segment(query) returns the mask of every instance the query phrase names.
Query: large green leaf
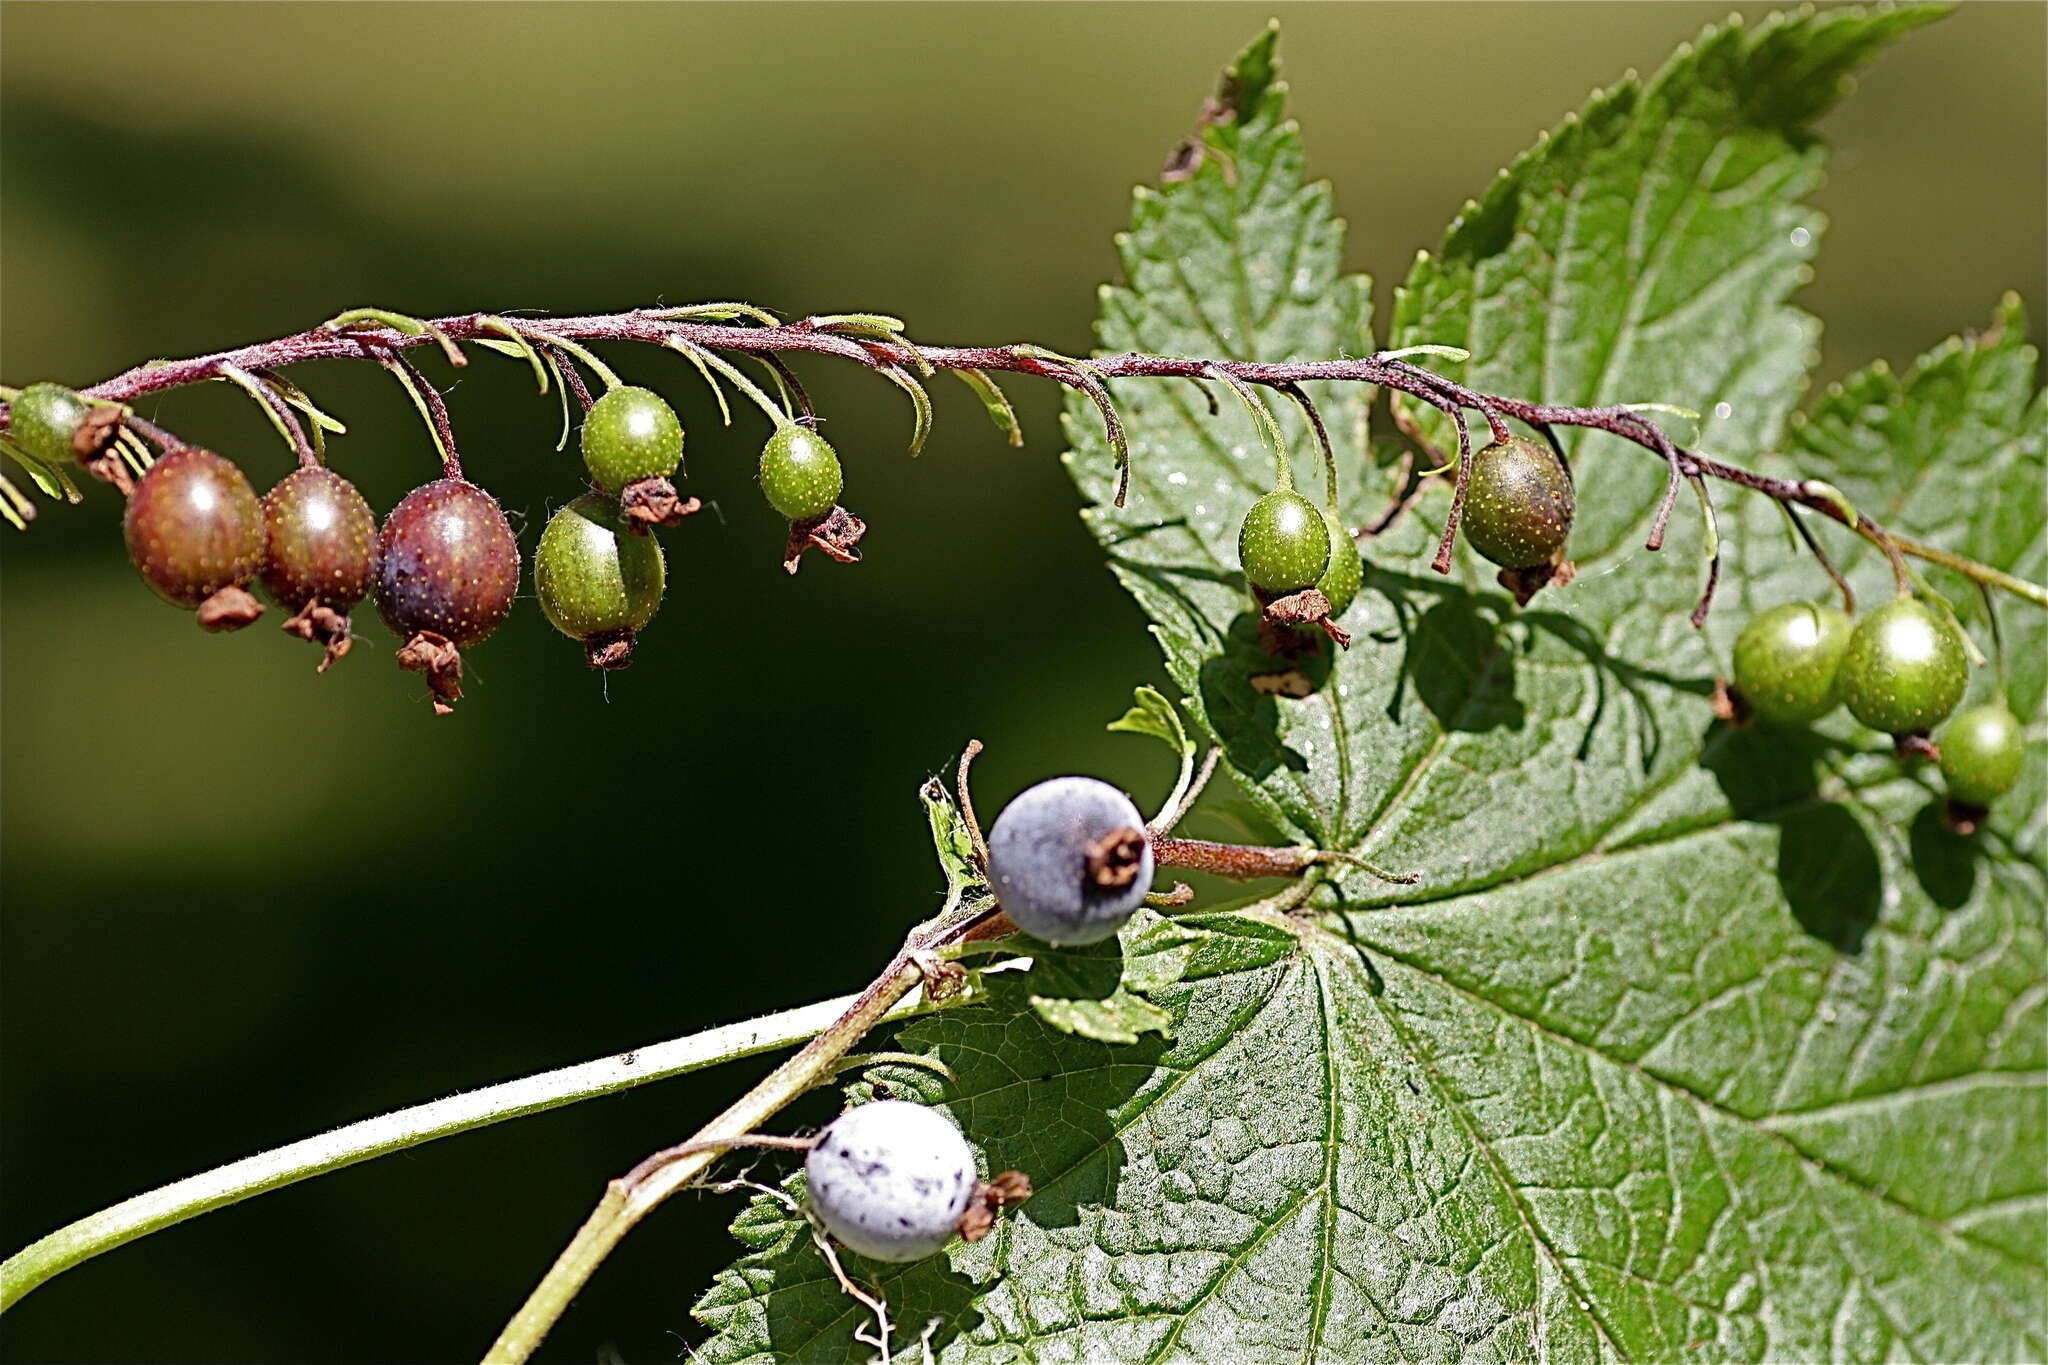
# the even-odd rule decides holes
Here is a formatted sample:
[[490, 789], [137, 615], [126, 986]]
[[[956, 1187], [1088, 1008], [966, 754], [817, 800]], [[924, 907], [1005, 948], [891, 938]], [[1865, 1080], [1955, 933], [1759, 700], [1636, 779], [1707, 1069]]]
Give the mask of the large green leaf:
[[[1288, 833], [1420, 873], [1412, 889], [1347, 874], [1290, 914], [1274, 904], [1184, 918], [1173, 979], [1147, 983], [1169, 1026], [1117, 1046], [1056, 1029], [1033, 1004], [1032, 974], [992, 976], [988, 1003], [907, 1026], [898, 1044], [949, 1069], [881, 1068], [874, 1079], [950, 1109], [993, 1169], [1024, 1168], [1039, 1190], [986, 1240], [913, 1268], [848, 1267], [889, 1301], [900, 1358], [954, 1360], [2019, 1360], [2048, 1355], [2048, 1001], [2039, 772], [1973, 843], [1940, 828], [1934, 785], [1845, 724], [1808, 737], [1726, 731], [1710, 719], [1713, 660], [1747, 604], [1826, 589], [1761, 498], [1723, 495], [1732, 582], [1709, 633], [1685, 623], [1703, 571], [1695, 531], [1651, 555], [1639, 543], [1662, 476], [1654, 460], [1601, 436], [1581, 444], [1582, 576], [1519, 611], [1469, 564], [1446, 582], [1425, 569], [1444, 496], [1434, 491], [1374, 544], [1350, 654], [1309, 666], [1310, 696], [1272, 696], [1233, 555], [1235, 522], [1266, 480], [1265, 457], [1240, 413], [1211, 418], [1193, 388], [1120, 386], [1137, 459], [1128, 509], [1108, 509], [1113, 460], [1084, 406], [1069, 410], [1073, 467], [1117, 572], [1152, 619], [1172, 679], [1248, 794]], [[1472, 345], [1476, 381], [1539, 397], [1662, 399], [1727, 413], [1701, 437], [1716, 454], [1752, 461], [1785, 433], [1813, 330], [1784, 304], [1816, 225], [1798, 204], [1819, 166], [1808, 128], [1854, 65], [1923, 14], [1837, 10], [1710, 32], [1643, 86], [1621, 86], [1522, 160], [1411, 279], [1396, 341]], [[1283, 359], [1364, 347], [1363, 285], [1339, 280], [1340, 231], [1284, 117], [1267, 36], [1233, 68], [1194, 173], [1139, 199], [1123, 252], [1131, 286], [1104, 294], [1103, 347]], [[1888, 387], [1859, 376], [1792, 431], [1791, 462], [1960, 552], [2039, 571], [2042, 410], [2015, 315], [1989, 344], [1944, 347]], [[717, 1360], [853, 1360], [863, 1312], [830, 1281], [798, 1218], [764, 1199], [739, 1224], [753, 1248], [700, 1304]], [[1358, 522], [1374, 500], [1358, 395], [1330, 396]], [[2007, 635], [2038, 642], [2039, 620], [2008, 607]], [[1882, 568], [1837, 543], [1868, 593]], [[1531, 294], [1539, 265], [1561, 281]]]

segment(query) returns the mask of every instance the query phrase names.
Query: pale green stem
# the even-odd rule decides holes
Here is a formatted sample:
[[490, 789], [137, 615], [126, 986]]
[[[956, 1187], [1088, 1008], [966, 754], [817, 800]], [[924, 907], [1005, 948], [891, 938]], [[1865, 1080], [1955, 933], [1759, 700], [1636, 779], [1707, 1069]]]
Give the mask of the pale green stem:
[[[871, 994], [863, 991], [545, 1073], [495, 1085], [358, 1122], [171, 1183], [85, 1217], [42, 1238], [0, 1264], [0, 1312], [48, 1279], [102, 1252], [209, 1211], [372, 1158], [523, 1115], [537, 1113], [813, 1039]], [[905, 991], [894, 996], [875, 1019], [907, 1017], [934, 1009], [919, 997], [902, 1004]], [[973, 996], [968, 992], [945, 1003], [954, 1004]]]
[[871, 1030], [897, 1013], [897, 1004], [919, 988], [926, 962], [988, 920], [993, 904], [978, 900], [963, 906], [953, 904], [915, 931], [880, 975], [804, 1048], [688, 1139], [673, 1159], [610, 1182], [594, 1210], [484, 1356], [485, 1365], [519, 1365], [526, 1361], [608, 1255], [634, 1225], [676, 1192], [691, 1184], [722, 1155], [722, 1144], [752, 1132], [801, 1095], [830, 1080], [843, 1060]]

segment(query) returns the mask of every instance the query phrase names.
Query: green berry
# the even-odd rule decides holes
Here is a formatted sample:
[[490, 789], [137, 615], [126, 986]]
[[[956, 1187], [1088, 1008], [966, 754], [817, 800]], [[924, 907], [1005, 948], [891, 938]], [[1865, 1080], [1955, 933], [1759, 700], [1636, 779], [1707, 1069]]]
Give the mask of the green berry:
[[1480, 555], [1503, 568], [1528, 568], [1548, 561], [1566, 542], [1575, 513], [1575, 493], [1567, 470], [1549, 446], [1518, 436], [1486, 446], [1475, 457], [1461, 523], [1467, 540]]
[[1758, 614], [1745, 625], [1736, 642], [1733, 659], [1735, 687], [1750, 710], [1763, 720], [1789, 726], [1806, 725], [1829, 713], [1840, 701], [1840, 665], [1853, 631], [1848, 616], [1835, 607], [1808, 603], [1785, 603]]
[[2019, 721], [2004, 705], [1988, 704], [1970, 708], [1957, 714], [1940, 735], [1940, 764], [1951, 798], [1968, 806], [1985, 807], [2014, 787], [2020, 775], [2025, 754]]
[[1257, 500], [1247, 512], [1239, 534], [1240, 563], [1251, 586], [1271, 594], [1290, 594], [1316, 585], [1329, 565], [1331, 546], [1329, 525], [1315, 504], [1291, 489], [1279, 489]]
[[811, 522], [823, 517], [837, 505], [844, 485], [840, 463], [831, 445], [815, 431], [794, 424], [780, 426], [765, 444], [760, 461], [760, 479], [765, 495], [777, 511], [793, 522]]
[[587, 413], [581, 433], [581, 447], [587, 468], [596, 483], [614, 495], [641, 479], [671, 477], [679, 466], [684, 444], [684, 432], [672, 408], [658, 394], [641, 387], [619, 386], [602, 395]]
[[1332, 620], [1342, 616], [1356, 598], [1362, 586], [1364, 562], [1348, 531], [1333, 513], [1325, 510], [1321, 513], [1327, 530], [1330, 556], [1328, 566], [1315, 585], [1330, 603], [1330, 616]]
[[540, 604], [549, 621], [566, 635], [585, 642], [598, 635], [636, 632], [653, 618], [664, 592], [665, 568], [663, 552], [654, 536], [630, 532], [609, 499], [591, 492], [558, 509], [543, 531], [535, 555], [534, 582]]
[[1924, 734], [1947, 717], [1960, 701], [1967, 683], [1968, 662], [1963, 643], [1945, 617], [1916, 598], [1899, 597], [1870, 613], [1855, 627], [1841, 665], [1842, 695], [1853, 715], [1864, 724], [1893, 735]]
[[72, 438], [93, 407], [92, 402], [68, 387], [48, 382], [39, 382], [23, 388], [10, 405], [9, 436], [28, 453], [47, 464], [60, 465], [74, 463], [78, 457]]

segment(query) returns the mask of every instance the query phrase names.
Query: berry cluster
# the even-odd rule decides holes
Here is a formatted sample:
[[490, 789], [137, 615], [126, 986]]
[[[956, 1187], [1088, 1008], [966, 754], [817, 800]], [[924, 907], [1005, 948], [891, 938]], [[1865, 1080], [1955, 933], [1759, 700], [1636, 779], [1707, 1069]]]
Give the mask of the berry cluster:
[[[2019, 722], [2001, 701], [1955, 713], [1967, 687], [1969, 659], [1965, 643], [1950, 616], [1915, 597], [1900, 595], [1852, 624], [1846, 612], [1825, 604], [1789, 602], [1765, 610], [1747, 622], [1737, 639], [1725, 709], [1732, 718], [1786, 726], [1811, 725], [1844, 703], [1858, 722], [1892, 736], [1901, 754], [1938, 758], [1951, 798], [1950, 820], [1960, 829], [1974, 828], [1989, 804], [2017, 784], [2024, 753]], [[1946, 720], [1938, 746], [1930, 736]]]
[[[1340, 646], [1348, 647], [1350, 635], [1337, 624], [1362, 587], [1363, 561], [1336, 508], [1333, 479], [1329, 506], [1321, 509], [1295, 489], [1283, 463], [1280, 485], [1254, 502], [1241, 523], [1238, 544], [1240, 565], [1262, 613], [1262, 639], [1273, 654], [1285, 657], [1313, 647], [1313, 630], [1319, 629]], [[1516, 435], [1482, 448], [1475, 457], [1459, 521], [1468, 543], [1481, 555], [1502, 568], [1500, 579], [1523, 603], [1545, 584], [1568, 582], [1571, 568], [1562, 556], [1575, 511], [1575, 494], [1568, 470], [1553, 449]]]
[[[283, 629], [322, 646], [321, 673], [352, 647], [351, 612], [372, 592], [382, 619], [400, 637], [399, 664], [426, 676], [437, 713], [447, 714], [461, 695], [462, 654], [490, 637], [509, 614], [519, 585], [522, 554], [505, 512], [488, 492], [464, 478], [450, 450], [445, 476], [407, 493], [380, 525], [360, 491], [307, 450], [300, 466], [259, 498], [243, 471], [219, 454], [170, 442], [138, 479], [116, 478], [118, 463], [102, 455], [123, 411], [51, 382], [23, 388], [12, 400], [7, 434], [15, 445], [49, 466], [81, 462], [128, 493], [123, 529], [130, 557], [149, 587], [213, 631], [238, 630], [265, 612], [252, 587], [290, 614]], [[685, 433], [671, 406], [651, 390], [617, 383], [588, 406], [580, 446], [592, 487], [554, 512], [540, 538], [533, 567], [535, 592], [550, 623], [584, 645], [590, 666], [615, 670], [630, 662], [635, 636], [654, 616], [664, 591], [666, 561], [651, 528], [674, 524], [701, 505], [678, 495], [671, 480], [680, 467]], [[773, 412], [777, 427], [760, 456], [760, 481], [768, 502], [792, 523], [787, 569], [811, 546], [849, 563], [864, 526], [837, 504], [844, 482], [837, 455], [823, 436]]]

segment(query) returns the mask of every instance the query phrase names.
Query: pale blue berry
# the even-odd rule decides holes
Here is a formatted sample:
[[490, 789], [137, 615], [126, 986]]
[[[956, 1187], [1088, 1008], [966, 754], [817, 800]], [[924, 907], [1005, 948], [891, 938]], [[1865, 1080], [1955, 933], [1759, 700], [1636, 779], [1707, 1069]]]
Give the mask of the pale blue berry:
[[1054, 945], [1075, 945], [1095, 942], [1114, 935], [1143, 902], [1153, 878], [1154, 860], [1141, 815], [1126, 795], [1108, 784], [1087, 777], [1062, 777], [1038, 784], [1016, 797], [998, 817], [989, 836], [989, 867], [994, 895], [1010, 918], [1025, 932]]

